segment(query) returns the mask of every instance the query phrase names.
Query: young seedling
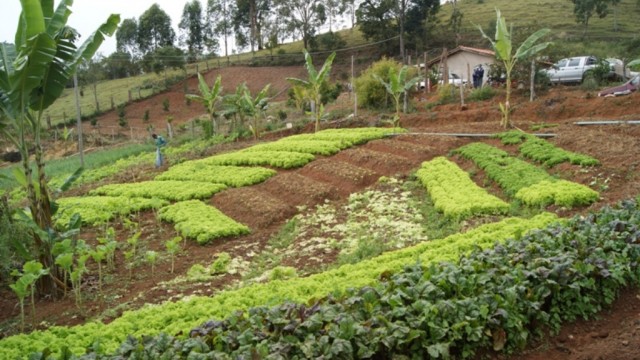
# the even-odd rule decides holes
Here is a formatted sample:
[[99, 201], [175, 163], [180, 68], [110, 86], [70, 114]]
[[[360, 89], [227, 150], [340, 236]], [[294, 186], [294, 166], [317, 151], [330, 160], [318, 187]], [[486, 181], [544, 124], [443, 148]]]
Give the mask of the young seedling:
[[24, 300], [29, 292], [29, 288], [35, 280], [31, 274], [20, 274], [15, 272], [11, 274], [20, 276], [14, 284], [9, 284], [10, 287], [18, 297], [20, 306], [21, 314], [21, 331], [24, 331], [25, 320], [24, 311]]
[[175, 259], [176, 254], [180, 252], [181, 249], [180, 244], [181, 240], [182, 242], [182, 237], [176, 237], [167, 241], [165, 244], [166, 249], [170, 256], [171, 262], [171, 272], [173, 275], [174, 271]]
[[32, 314], [32, 322], [35, 322], [35, 282], [41, 277], [49, 274], [49, 270], [43, 268], [43, 266], [40, 262], [34, 261], [29, 261], [24, 264], [23, 269], [25, 275], [31, 275], [33, 280], [30, 287], [31, 296]]
[[76, 305], [79, 308], [81, 308], [82, 302], [81, 286], [82, 280], [82, 276], [86, 271], [86, 262], [90, 255], [89, 255], [88, 251], [84, 250], [78, 255], [77, 259], [76, 264], [73, 270], [70, 274], [72, 284], [75, 295]]
[[126, 251], [124, 252], [125, 258], [127, 261], [127, 266], [129, 270], [129, 281], [131, 281], [132, 277], [132, 269], [134, 268], [135, 264], [135, 251], [133, 248], [132, 250]]
[[97, 263], [98, 267], [98, 279], [99, 291], [102, 296], [102, 261], [104, 261], [106, 257], [107, 250], [105, 245], [98, 245], [94, 250], [90, 252], [90, 254], [94, 261]]
[[134, 235], [127, 239], [127, 243], [130, 245], [132, 253], [132, 257], [135, 259], [136, 254], [137, 246], [139, 243], [139, 239], [141, 235], [141, 232], [136, 232]]
[[52, 253], [55, 257], [55, 264], [61, 267], [63, 270], [64, 296], [66, 297], [67, 293], [68, 278], [73, 264], [73, 245], [71, 239], [65, 239], [65, 240], [58, 242], [54, 245], [52, 249]]
[[153, 276], [154, 275], [155, 265], [157, 261], [158, 257], [158, 253], [155, 251], [150, 250], [146, 252], [145, 257], [145, 261], [151, 265], [152, 275]]

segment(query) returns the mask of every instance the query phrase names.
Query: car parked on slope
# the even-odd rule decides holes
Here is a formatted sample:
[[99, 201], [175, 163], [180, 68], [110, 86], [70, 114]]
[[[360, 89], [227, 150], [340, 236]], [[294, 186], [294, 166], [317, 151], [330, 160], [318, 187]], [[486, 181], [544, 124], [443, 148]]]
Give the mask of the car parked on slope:
[[640, 87], [640, 74], [636, 74], [633, 78], [621, 85], [613, 87], [608, 88], [603, 90], [598, 93], [598, 96], [604, 97], [607, 96], [614, 96], [627, 95], [633, 92], [638, 90]]
[[[594, 56], [581, 56], [579, 57], [575, 57], [563, 59], [554, 64], [551, 68], [547, 69], [546, 72], [552, 84], [565, 83], [581, 83], [589, 72], [593, 70], [600, 65], [600, 60]], [[613, 65], [603, 60], [610, 68], [608, 76], [614, 76], [614, 69]]]

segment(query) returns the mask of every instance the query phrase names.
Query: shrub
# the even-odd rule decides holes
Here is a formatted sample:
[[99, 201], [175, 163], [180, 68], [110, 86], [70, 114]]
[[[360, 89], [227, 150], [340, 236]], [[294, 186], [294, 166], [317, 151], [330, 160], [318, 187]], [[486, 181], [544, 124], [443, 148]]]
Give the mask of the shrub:
[[[384, 58], [376, 62], [366, 69], [364, 73], [356, 79], [355, 83], [358, 100], [358, 105], [364, 108], [375, 109], [382, 109], [392, 106], [392, 101], [388, 96], [384, 86], [373, 76], [376, 75], [386, 82], [389, 82], [389, 72], [393, 71], [397, 73], [401, 67], [401, 64], [391, 59]], [[412, 73], [406, 77], [413, 78]]]
[[440, 104], [448, 104], [458, 102], [460, 99], [459, 93], [459, 89], [453, 85], [449, 84], [438, 85], [438, 96]]
[[483, 101], [488, 100], [492, 98], [496, 95], [496, 90], [491, 87], [487, 86], [486, 86], [472, 90], [467, 99], [469, 101]]

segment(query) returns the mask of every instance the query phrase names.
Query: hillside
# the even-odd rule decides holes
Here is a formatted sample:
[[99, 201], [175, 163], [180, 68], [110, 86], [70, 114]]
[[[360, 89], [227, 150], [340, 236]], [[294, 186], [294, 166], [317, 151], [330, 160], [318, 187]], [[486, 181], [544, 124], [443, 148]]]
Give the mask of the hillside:
[[[463, 14], [462, 27], [464, 32], [472, 33], [477, 32], [476, 24], [486, 29], [495, 18], [495, 8], [499, 9], [504, 17], [517, 28], [527, 27], [538, 28], [548, 27], [554, 31], [554, 37], [558, 39], [574, 39], [582, 37], [583, 31], [583, 26], [575, 22], [574, 5], [570, 0], [487, 0], [483, 1], [473, 0], [460, 0], [458, 4], [459, 9]], [[640, 13], [640, 8], [635, 0], [622, 0], [617, 8], [609, 7], [610, 13], [604, 18], [599, 18], [596, 14], [589, 21], [587, 37], [592, 40], [603, 40], [635, 37], [640, 31], [640, 22], [636, 21]], [[451, 2], [443, 5], [438, 17], [442, 24], [446, 24], [451, 15], [453, 8]], [[617, 19], [618, 31], [614, 31], [614, 23]]]

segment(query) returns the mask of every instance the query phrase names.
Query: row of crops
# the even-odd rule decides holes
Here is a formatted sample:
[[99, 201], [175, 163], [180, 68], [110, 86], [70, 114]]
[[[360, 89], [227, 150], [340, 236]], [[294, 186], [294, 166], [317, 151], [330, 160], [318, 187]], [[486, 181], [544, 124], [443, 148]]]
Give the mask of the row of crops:
[[[404, 132], [404, 129], [374, 128], [361, 128], [357, 129], [330, 129], [313, 134], [297, 135], [266, 144], [261, 144], [242, 150], [177, 164], [151, 181], [123, 184], [111, 184], [100, 187], [90, 192], [91, 197], [78, 197], [64, 198], [59, 201], [60, 208], [57, 219], [57, 225], [67, 225], [73, 214], [79, 213], [85, 224], [96, 225], [110, 221], [115, 217], [149, 209], [160, 209], [159, 216], [161, 220], [174, 223], [179, 233], [185, 237], [191, 238], [202, 244], [217, 238], [248, 233], [249, 229], [223, 214], [217, 209], [200, 201], [211, 197], [215, 194], [229, 187], [249, 186], [266, 180], [277, 172], [264, 166], [286, 169], [300, 167], [314, 160], [316, 155], [331, 155], [343, 149], [385, 136], [390, 133]], [[165, 208], [171, 202], [179, 202]]]
[[308, 277], [274, 281], [222, 292], [212, 297], [197, 297], [175, 303], [166, 303], [128, 312], [108, 325], [94, 322], [74, 327], [53, 327], [47, 330], [0, 340], [0, 357], [10, 359], [46, 349], [58, 354], [68, 351], [80, 355], [90, 348], [95, 351], [84, 358], [95, 358], [96, 354], [111, 354], [113, 358], [138, 358], [145, 354], [153, 357], [196, 358], [205, 354], [211, 358], [231, 358], [275, 354], [285, 357], [364, 357], [417, 354], [422, 358], [472, 357], [479, 348], [513, 351], [522, 347], [545, 328], [558, 331], [562, 322], [592, 316], [614, 300], [619, 290], [640, 280], [640, 247], [637, 229], [640, 225], [640, 210], [636, 199], [588, 216], [579, 216], [567, 221], [559, 221], [554, 214], [544, 213], [530, 219], [510, 218], [442, 239], [427, 242]]
[[396, 251], [386, 253], [378, 257], [355, 264], [348, 264], [332, 270], [307, 277], [273, 281], [249, 286], [235, 290], [223, 291], [212, 297], [197, 297], [184, 301], [148, 306], [139, 310], [126, 312], [119, 318], [108, 324], [93, 322], [73, 327], [52, 327], [48, 330], [19, 335], [0, 340], [0, 358], [11, 358], [48, 348], [58, 354], [65, 345], [75, 354], [82, 354], [88, 346], [98, 341], [106, 352], [114, 351], [128, 334], [136, 336], [155, 335], [164, 332], [170, 334], [187, 333], [192, 328], [212, 318], [223, 319], [238, 310], [246, 310], [254, 306], [273, 305], [288, 301], [305, 303], [313, 299], [320, 299], [331, 293], [343, 293], [348, 289], [376, 285], [382, 274], [399, 272], [404, 266], [420, 261], [424, 265], [457, 260], [460, 256], [476, 247], [490, 248], [496, 242], [543, 227], [557, 220], [556, 215], [545, 213], [531, 219], [509, 218], [496, 223], [485, 225], [463, 234], [456, 234], [443, 239], [425, 242], [415, 246]]
[[[510, 218], [460, 234], [427, 242], [308, 277], [274, 281], [221, 292], [212, 297], [195, 297], [182, 302], [150, 306], [126, 313], [109, 324], [94, 322], [75, 327], [57, 327], [0, 340], [0, 358], [11, 358], [47, 348], [57, 354], [65, 353], [65, 346], [74, 354], [81, 354], [91, 347], [101, 354], [117, 354], [126, 358], [145, 355], [154, 357], [197, 358], [197, 352], [224, 357], [263, 354], [279, 354], [286, 357], [348, 356], [363, 357], [378, 355], [418, 353], [438, 358], [456, 354], [469, 357], [477, 347], [493, 344], [508, 349], [520, 347], [529, 336], [527, 324], [533, 322], [557, 328], [561, 319], [592, 314], [601, 304], [610, 302], [616, 291], [637, 268], [621, 268], [616, 261], [638, 256], [620, 244], [609, 248], [596, 259], [569, 258], [573, 262], [557, 270], [551, 259], [568, 248], [552, 241], [558, 234], [570, 234], [563, 225], [522, 238], [530, 230], [544, 228], [558, 220], [554, 214], [544, 213], [530, 219]], [[307, 155], [332, 153], [329, 137], [334, 137], [334, 147], [341, 149], [381, 137], [388, 130], [364, 131], [356, 137], [343, 130], [332, 130], [311, 135], [300, 135], [239, 151], [176, 165], [150, 183], [174, 182], [173, 186], [181, 188], [180, 182], [197, 182], [225, 186], [243, 186], [241, 176], [228, 176], [224, 170], [251, 171], [250, 178], [265, 180], [275, 171], [257, 166], [290, 167], [303, 157], [287, 159], [287, 153], [295, 153], [284, 145], [289, 142]], [[146, 207], [158, 209], [160, 219], [175, 223], [177, 231], [202, 243], [216, 236], [240, 235], [250, 230], [199, 200], [180, 201], [189, 187], [202, 192], [224, 190], [192, 184], [174, 192], [173, 198], [158, 199], [162, 191], [148, 183], [143, 186], [125, 183], [119, 191], [112, 185], [96, 190], [95, 194], [118, 194], [123, 203], [111, 207], [123, 210], [127, 199], [141, 210], [142, 199], [154, 202]], [[506, 213], [508, 205], [476, 185], [462, 169], [444, 157], [424, 163], [416, 175], [427, 188], [437, 208], [449, 216], [460, 218], [474, 215]], [[606, 261], [607, 272], [617, 266], [614, 281], [606, 282], [595, 293], [606, 295], [588, 301], [578, 310], [553, 309], [548, 316], [532, 317], [539, 304], [577, 289], [551, 288], [546, 280], [550, 271], [567, 282], [565, 270], [592, 292], [590, 276], [602, 275], [602, 259]], [[628, 202], [619, 210], [605, 210], [605, 217], [627, 215], [630, 224], [637, 224], [639, 216], [635, 202]], [[508, 259], [512, 248], [518, 250], [525, 270], [510, 267], [515, 263], [504, 260], [499, 272], [504, 272], [505, 279], [493, 277], [498, 273], [489, 270], [503, 258]], [[519, 299], [530, 289], [521, 284], [528, 281], [537, 286], [535, 295], [521, 306]], [[616, 226], [602, 229], [620, 237], [629, 232]], [[600, 215], [589, 219], [591, 226], [605, 226]], [[172, 338], [163, 334], [191, 334], [194, 339]], [[524, 262], [521, 251], [542, 251], [523, 258], [531, 263]], [[86, 203], [97, 203], [108, 196], [95, 196]], [[216, 181], [203, 181], [212, 167], [216, 171], [210, 175]], [[148, 335], [160, 335], [142, 342], [138, 338]], [[593, 262], [593, 267], [583, 267], [581, 261]], [[584, 237], [565, 241], [591, 241]], [[303, 305], [323, 299], [310, 308]], [[250, 156], [262, 152], [273, 156]], [[602, 244], [587, 243], [588, 249]], [[544, 180], [559, 182], [548, 175]], [[505, 164], [521, 164], [506, 159]]]

